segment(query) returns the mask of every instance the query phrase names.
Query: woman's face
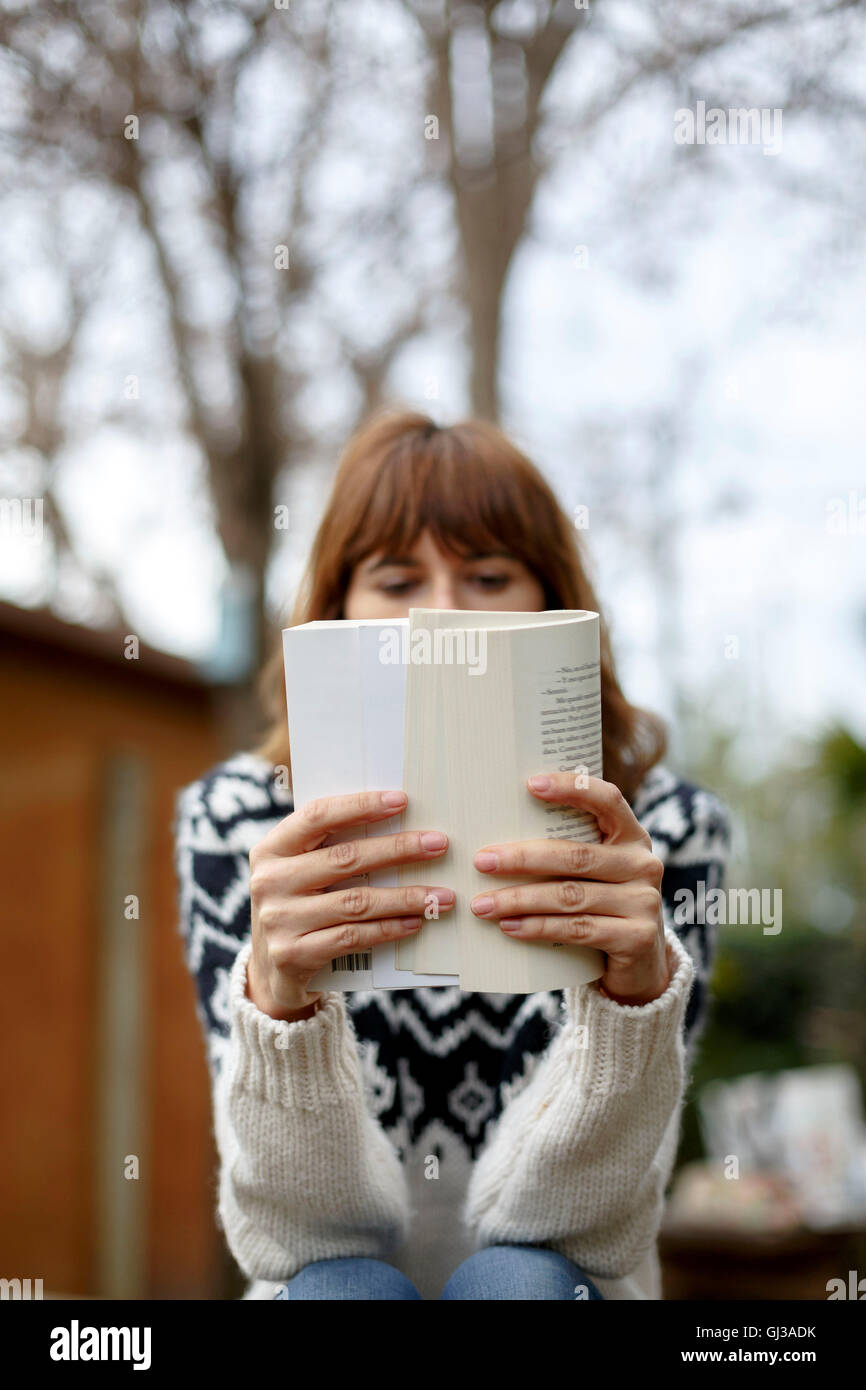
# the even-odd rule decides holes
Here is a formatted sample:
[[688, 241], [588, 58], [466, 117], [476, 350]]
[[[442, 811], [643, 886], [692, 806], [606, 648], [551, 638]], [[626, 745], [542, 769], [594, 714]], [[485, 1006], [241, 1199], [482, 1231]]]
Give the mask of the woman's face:
[[345, 597], [343, 615], [346, 619], [407, 617], [410, 607], [462, 610], [543, 611], [545, 590], [533, 573], [519, 560], [503, 550], [461, 558], [439, 549], [426, 529], [406, 555], [386, 556], [380, 550], [356, 565]]

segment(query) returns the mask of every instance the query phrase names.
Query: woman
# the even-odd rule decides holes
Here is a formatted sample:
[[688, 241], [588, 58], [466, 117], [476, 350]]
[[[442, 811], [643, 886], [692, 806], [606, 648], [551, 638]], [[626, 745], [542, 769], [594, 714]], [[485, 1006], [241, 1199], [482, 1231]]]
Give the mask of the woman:
[[[626, 703], [601, 623], [604, 777], [577, 791], [570, 772], [526, 793], [594, 812], [604, 837], [598, 846], [555, 840], [477, 847], [491, 882], [485, 919], [522, 938], [578, 939], [605, 952], [605, 975], [583, 988], [516, 996], [463, 993], [456, 987], [348, 993], [308, 991], [309, 980], [330, 959], [423, 929], [426, 887], [324, 892], [367, 869], [445, 856], [448, 826], [429, 826], [427, 834], [362, 838], [334, 853], [324, 842], [335, 832], [389, 819], [407, 804], [399, 788], [334, 798], [295, 809], [284, 783], [289, 754], [280, 650], [263, 677], [274, 721], [261, 748], [233, 756], [180, 794], [176, 832], [182, 927], [208, 1041], [221, 1167], [218, 1212], [231, 1251], [251, 1282], [244, 1297], [289, 1299], [578, 1299], [662, 1297], [655, 1244], [664, 1192], [675, 1157], [682, 1096], [704, 1010], [713, 943], [705, 925], [673, 926], [676, 890], [721, 884], [729, 842], [728, 816], [717, 798], [677, 779], [661, 765], [666, 736], [657, 718]], [[421, 413], [385, 412], [366, 423], [344, 450], [291, 624], [318, 618], [406, 617], [409, 607], [521, 611], [600, 608], [581, 564], [575, 532], [536, 468], [493, 426], [476, 420], [441, 429]], [[496, 876], [512, 872], [517, 861], [539, 881], [497, 890]], [[447, 859], [442, 864], [441, 911], [449, 907]]]

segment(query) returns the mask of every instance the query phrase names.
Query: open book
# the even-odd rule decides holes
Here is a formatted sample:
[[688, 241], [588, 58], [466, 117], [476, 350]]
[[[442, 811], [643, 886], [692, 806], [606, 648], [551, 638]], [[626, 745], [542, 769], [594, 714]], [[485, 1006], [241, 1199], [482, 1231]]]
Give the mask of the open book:
[[314, 621], [283, 631], [294, 806], [298, 807], [319, 796], [401, 787], [409, 797], [405, 813], [374, 825], [352, 827], [327, 841], [393, 833], [401, 829], [440, 829], [449, 836], [449, 848], [436, 859], [373, 872], [334, 886], [440, 884], [454, 888], [457, 903], [438, 918], [429, 918], [414, 937], [339, 958], [312, 978], [309, 988], [345, 990], [453, 985], [470, 992], [527, 993], [576, 986], [600, 977], [604, 968], [603, 953], [589, 947], [505, 937], [495, 922], [475, 917], [468, 904], [475, 895], [550, 875], [485, 874], [475, 869], [472, 858], [483, 845], [538, 838], [600, 839], [594, 817], [577, 809], [540, 801], [526, 788], [526, 777], [547, 771], [569, 771], [576, 778], [602, 775], [598, 614], [573, 609], [526, 613], [411, 608], [408, 619]]

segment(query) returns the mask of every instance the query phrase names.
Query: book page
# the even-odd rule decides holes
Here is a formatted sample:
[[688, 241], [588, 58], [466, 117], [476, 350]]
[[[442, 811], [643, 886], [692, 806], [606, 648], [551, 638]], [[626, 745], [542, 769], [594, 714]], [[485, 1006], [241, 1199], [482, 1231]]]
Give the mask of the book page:
[[[312, 799], [364, 789], [363, 695], [361, 690], [358, 629], [342, 623], [339, 627], [311, 624], [283, 630], [283, 643], [291, 760], [293, 804], [297, 810]], [[372, 960], [369, 952], [352, 954], [329, 963], [310, 980], [310, 990], [373, 988]], [[366, 837], [365, 825], [329, 835], [326, 844]], [[340, 888], [366, 882], [365, 877], [357, 876], [340, 884]]]
[[[366, 620], [359, 630], [360, 684], [363, 695], [363, 789], [399, 788], [403, 786], [403, 733], [408, 667], [401, 661], [393, 662], [394, 644], [390, 643], [391, 634], [401, 635], [408, 627], [408, 618], [383, 622]], [[414, 944], [416, 937], [406, 941], [388, 941], [372, 948], [373, 985], [377, 988], [402, 988], [458, 984], [457, 976], [432, 973], [409, 974], [397, 966], [396, 948]], [[364, 877], [371, 887], [400, 887], [400, 869], [410, 870], [421, 864], [373, 869]], [[395, 834], [404, 828], [404, 815], [399, 815], [365, 827], [368, 838]]]
[[[381, 660], [380, 630], [408, 626], [408, 619], [397, 620], [317, 621], [284, 630], [283, 636], [294, 802], [296, 808], [317, 797], [402, 786], [403, 727], [406, 667]], [[348, 990], [453, 984], [456, 978], [434, 975], [408, 978], [395, 972], [395, 942], [386, 942], [370, 950], [348, 953], [330, 962], [310, 980], [310, 990]], [[353, 826], [328, 836], [325, 844], [395, 833], [401, 828], [402, 816], [394, 816], [383, 822]], [[397, 887], [397, 870], [385, 868], [342, 879], [325, 892], [359, 885]]]
[[[434, 658], [436, 654], [432, 641], [426, 649], [422, 639], [444, 626], [450, 615], [434, 610], [423, 610], [421, 623], [415, 616], [420, 610], [410, 609], [409, 635], [415, 646], [406, 654], [410, 659], [407, 667], [403, 783], [408, 799], [403, 821], [408, 830], [439, 829], [451, 836], [446, 732], [444, 727], [441, 688], [444, 666], [434, 660], [411, 660], [412, 656]], [[457, 983], [458, 951], [454, 919], [456, 908], [451, 908], [440, 917], [427, 920], [413, 940], [397, 944], [396, 961], [398, 968], [452, 976], [451, 983]], [[399, 873], [400, 884], [456, 886], [452, 878], [451, 844], [444, 854], [433, 861], [405, 866]]]
[[527, 776], [547, 770], [601, 776], [600, 686], [597, 615], [487, 632], [485, 676], [476, 678], [474, 691], [466, 666], [445, 668], [445, 727], [449, 767], [463, 792], [450, 798], [454, 834], [454, 870], [459, 898], [456, 912], [461, 989], [521, 993], [576, 986], [598, 977], [604, 969], [603, 953], [583, 946], [506, 938], [496, 923], [477, 918], [467, 904], [476, 894], [526, 882], [534, 876], [484, 875], [474, 868], [473, 856], [483, 844], [541, 838], [599, 839], [595, 819], [580, 810], [538, 802], [524, 785]]
[[[483, 677], [480, 660], [483, 630], [562, 621], [563, 612], [533, 613], [499, 611], [422, 609], [411, 607], [406, 656], [408, 663], [404, 757], [404, 784], [409, 800], [404, 820], [408, 829], [441, 829], [451, 836], [452, 801], [449, 780], [449, 739], [443, 721], [444, 687], [456, 662], [468, 669], [470, 686]], [[459, 965], [455, 906], [439, 919], [426, 922], [417, 936], [396, 946], [397, 967], [456, 975]], [[455, 888], [451, 847], [440, 859], [425, 865], [412, 866], [400, 874], [401, 883], [446, 884]], [[445, 635], [453, 631], [454, 640]]]

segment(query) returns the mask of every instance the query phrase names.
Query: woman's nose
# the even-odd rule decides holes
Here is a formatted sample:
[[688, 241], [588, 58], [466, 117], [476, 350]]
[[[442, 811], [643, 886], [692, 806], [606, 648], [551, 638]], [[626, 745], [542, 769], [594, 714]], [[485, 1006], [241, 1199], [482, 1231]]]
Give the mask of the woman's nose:
[[450, 577], [436, 581], [433, 587], [433, 607], [438, 609], [453, 610], [459, 607], [457, 599], [456, 587]]

